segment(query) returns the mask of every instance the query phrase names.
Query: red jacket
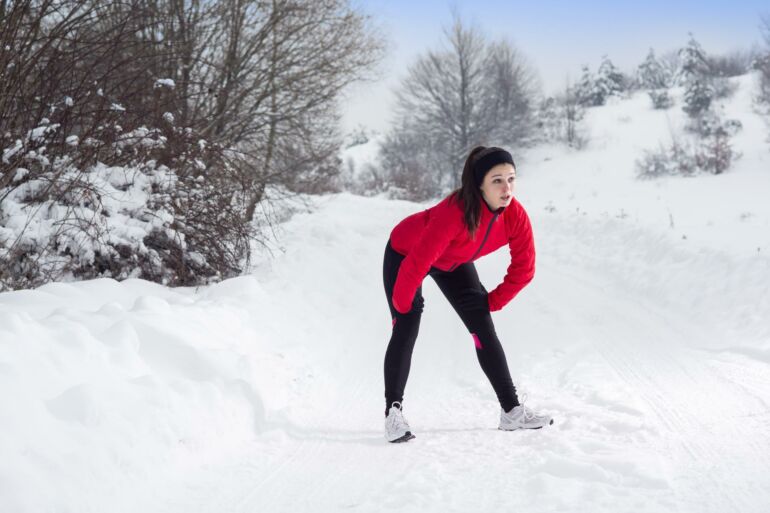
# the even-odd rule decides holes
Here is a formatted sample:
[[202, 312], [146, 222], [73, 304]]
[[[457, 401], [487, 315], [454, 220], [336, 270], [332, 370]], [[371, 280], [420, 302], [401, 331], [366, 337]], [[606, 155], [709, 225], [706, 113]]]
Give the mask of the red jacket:
[[482, 200], [480, 224], [475, 236], [472, 240], [464, 224], [462, 203], [452, 200], [450, 195], [435, 206], [407, 217], [392, 230], [390, 237], [392, 248], [405, 257], [401, 264], [395, 284], [392, 300], [396, 310], [402, 313], [410, 311], [415, 293], [432, 266], [440, 270], [449, 271], [463, 263], [471, 262], [507, 244], [510, 250], [511, 262], [502, 283], [489, 293], [488, 300], [490, 311], [500, 310], [525, 286], [533, 279], [535, 264], [535, 251], [530, 221], [522, 205], [514, 197], [509, 206], [494, 212]]

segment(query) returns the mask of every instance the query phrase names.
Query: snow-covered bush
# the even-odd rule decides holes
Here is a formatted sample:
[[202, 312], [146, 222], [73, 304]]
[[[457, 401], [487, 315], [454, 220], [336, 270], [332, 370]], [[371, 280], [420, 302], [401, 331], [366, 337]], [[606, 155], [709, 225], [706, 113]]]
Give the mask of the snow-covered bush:
[[378, 164], [366, 162], [358, 166], [352, 158], [347, 158], [343, 171], [340, 176], [340, 189], [359, 195], [366, 196], [374, 196], [389, 191], [389, 185], [385, 174]]
[[698, 168], [706, 172], [714, 174], [720, 174], [728, 169], [735, 155], [730, 144], [729, 137], [723, 133], [714, 133], [712, 136], [702, 141], [696, 154], [696, 164]]
[[392, 197], [414, 201], [420, 201], [434, 197], [442, 191], [450, 189], [452, 184], [441, 182], [446, 177], [435, 172], [431, 165], [447, 165], [436, 161], [439, 154], [432, 139], [423, 137], [406, 123], [398, 130], [392, 130], [385, 135], [379, 151], [378, 167], [384, 171], [383, 175], [386, 188]]
[[696, 118], [691, 119], [687, 127], [689, 131], [703, 138], [706, 138], [715, 135], [732, 136], [742, 129], [742, 125], [740, 121], [735, 119], [729, 119], [725, 120], [712, 109], [709, 109]]
[[670, 96], [667, 89], [648, 90], [648, 94], [652, 101], [654, 109], [668, 109], [673, 105], [673, 101]]
[[568, 85], [562, 94], [555, 97], [547, 97], [540, 104], [535, 117], [538, 121], [538, 128], [544, 140], [550, 142], [555, 141], [562, 142], [573, 148], [580, 149], [586, 145], [588, 139], [582, 123], [585, 115], [585, 108], [579, 101], [575, 87]]
[[643, 157], [636, 162], [637, 176], [643, 179], [648, 179], [671, 175], [684, 176], [692, 176], [698, 173], [721, 174], [729, 168], [733, 159], [737, 157], [730, 144], [728, 135], [724, 132], [715, 133], [709, 137], [700, 139], [695, 144], [685, 141], [675, 140], [668, 146], [661, 145], [658, 149], [645, 151]]
[[712, 89], [714, 98], [717, 99], [727, 98], [733, 95], [737, 89], [737, 84], [730, 82], [727, 77], [714, 77], [711, 82]]
[[646, 150], [642, 158], [636, 161], [637, 175], [640, 178], [647, 179], [670, 175], [690, 176], [696, 172], [697, 168], [693, 151], [681, 143], [675, 141], [668, 147], [662, 145], [656, 150]]
[[[217, 149], [200, 141], [188, 130], [170, 127], [161, 131], [140, 127], [116, 138], [110, 145], [113, 151], [134, 156], [128, 164], [112, 166], [99, 162], [84, 168], [74, 165], [73, 155], [50, 156], [68, 148], [42, 146], [15, 153], [17, 167], [9, 171], [15, 178], [12, 184], [0, 190], [0, 287], [4, 289], [28, 288], [53, 280], [71, 278], [113, 277], [118, 279], [137, 277], [173, 285], [189, 285], [234, 274], [239, 271], [247, 251], [248, 231], [242, 220], [242, 210], [227, 161]], [[35, 142], [39, 143], [55, 131], [48, 127]], [[174, 167], [158, 163], [162, 158]], [[13, 153], [6, 148], [4, 155]]]
[[[683, 62], [680, 76], [685, 82], [685, 111], [690, 115], [685, 134], [675, 138], [669, 146], [662, 146], [656, 150], [648, 151], [636, 162], [638, 177], [643, 178], [653, 178], [665, 175], [677, 175], [688, 176], [700, 172], [714, 174], [719, 174], [728, 170], [733, 160], [739, 156], [732, 150], [729, 139], [743, 128], [739, 120], [731, 119], [724, 119], [715, 106], [711, 104], [711, 87], [704, 69], [702, 55], [696, 42], [691, 38], [690, 45], [680, 53]], [[698, 92], [707, 87], [709, 91], [699, 96]], [[651, 91], [651, 97], [656, 100]]]
[[582, 67], [582, 75], [576, 86], [576, 90], [577, 96], [581, 105], [590, 106], [603, 106], [609, 96], [619, 96], [628, 89], [630, 80], [623, 75], [614, 65], [609, 58], [605, 55], [595, 76], [590, 71], [587, 65]]

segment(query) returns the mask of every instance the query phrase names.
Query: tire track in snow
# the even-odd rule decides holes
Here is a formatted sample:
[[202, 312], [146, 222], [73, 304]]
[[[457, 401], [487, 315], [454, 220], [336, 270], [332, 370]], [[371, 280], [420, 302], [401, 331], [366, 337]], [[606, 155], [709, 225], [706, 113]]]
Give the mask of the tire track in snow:
[[[753, 393], [750, 400], [740, 399], [745, 387], [736, 387], [734, 382], [721, 378], [703, 358], [703, 354], [686, 347], [694, 341], [716, 336], [699, 325], [686, 321], [686, 315], [669, 312], [611, 293], [622, 288], [605, 286], [608, 277], [593, 277], [583, 269], [579, 272], [557, 271], [561, 283], [571, 283], [572, 287], [562, 287], [562, 291], [572, 291], [558, 298], [575, 319], [584, 318], [594, 319], [590, 331], [583, 334], [621, 378], [635, 389], [654, 413], [664, 430], [661, 449], [671, 451], [676, 461], [676, 471], [681, 473], [674, 483], [681, 498], [685, 502], [701, 497], [697, 507], [702, 511], [748, 511], [755, 499], [746, 494], [743, 483], [730, 479], [731, 472], [726, 468], [725, 461], [738, 466], [745, 465], [749, 461], [759, 475], [770, 475], [770, 467], [762, 455], [768, 453], [769, 440], [754, 441], [758, 426], [745, 424], [734, 420], [767, 404]], [[752, 441], [736, 448], [742, 453], [734, 455], [734, 439]], [[710, 418], [720, 433], [708, 432], [707, 423]], [[754, 488], [762, 488], [760, 480]], [[746, 472], [739, 469], [739, 476]]]

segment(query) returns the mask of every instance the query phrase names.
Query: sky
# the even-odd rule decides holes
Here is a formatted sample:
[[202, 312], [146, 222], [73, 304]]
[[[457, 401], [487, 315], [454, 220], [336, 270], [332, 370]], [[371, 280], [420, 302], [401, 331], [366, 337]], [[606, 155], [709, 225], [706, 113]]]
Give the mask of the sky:
[[659, 54], [685, 46], [691, 32], [708, 53], [721, 54], [763, 44], [759, 27], [761, 14], [770, 15], [770, 5], [766, 0], [716, 1], [669, 1], [653, 0], [641, 2], [592, 1], [577, 3], [563, 0], [519, 1], [489, 0], [353, 0], [352, 4], [372, 18], [372, 25], [386, 37], [389, 52], [376, 71], [376, 81], [356, 84], [347, 91], [344, 104], [343, 129], [350, 130], [360, 125], [372, 130], [383, 131], [389, 126], [393, 103], [393, 91], [405, 75], [408, 65], [427, 50], [441, 48], [444, 43], [443, 29], [451, 24], [453, 7], [463, 20], [480, 28], [491, 40], [506, 38], [525, 56], [541, 80], [543, 92], [552, 94], [563, 88], [566, 81], [579, 78], [582, 65], [586, 64], [594, 72], [605, 54], [623, 71], [632, 72], [652, 48]]

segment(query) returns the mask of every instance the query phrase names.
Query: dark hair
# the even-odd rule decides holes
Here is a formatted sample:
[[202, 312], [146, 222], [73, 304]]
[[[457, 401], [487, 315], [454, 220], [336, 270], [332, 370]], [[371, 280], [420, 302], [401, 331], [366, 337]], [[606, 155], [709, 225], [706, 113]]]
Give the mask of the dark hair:
[[470, 152], [465, 162], [461, 180], [461, 187], [457, 189], [450, 194], [451, 199], [459, 202], [463, 205], [464, 215], [464, 223], [472, 239], [474, 238], [480, 222], [483, 197], [480, 189], [477, 183], [477, 178], [475, 174], [474, 164], [486, 155], [501, 151], [507, 153], [499, 147], [487, 147], [479, 145], [473, 148]]

